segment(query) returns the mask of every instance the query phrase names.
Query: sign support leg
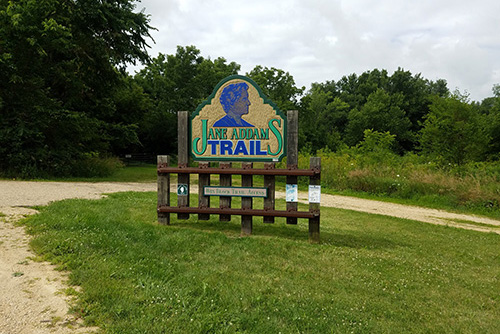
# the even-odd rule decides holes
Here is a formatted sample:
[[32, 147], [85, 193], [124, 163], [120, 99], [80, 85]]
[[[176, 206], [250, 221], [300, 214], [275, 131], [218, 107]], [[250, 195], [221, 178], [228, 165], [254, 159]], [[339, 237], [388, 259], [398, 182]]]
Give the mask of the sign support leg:
[[[158, 207], [163, 206], [170, 206], [170, 174], [158, 174], [157, 181], [157, 203]], [[157, 156], [157, 164], [158, 168], [163, 167], [168, 167], [170, 160], [170, 156]], [[158, 212], [158, 223], [165, 225], [170, 225], [170, 214]]]
[[[250, 215], [241, 215], [241, 234], [245, 236], [246, 235], [251, 235], [253, 228], [253, 217]], [[242, 187], [253, 187], [253, 175], [242, 175]], [[252, 197], [242, 197], [242, 209], [252, 209], [253, 199]], [[253, 163], [242, 163], [242, 169], [249, 169], [253, 168]]]

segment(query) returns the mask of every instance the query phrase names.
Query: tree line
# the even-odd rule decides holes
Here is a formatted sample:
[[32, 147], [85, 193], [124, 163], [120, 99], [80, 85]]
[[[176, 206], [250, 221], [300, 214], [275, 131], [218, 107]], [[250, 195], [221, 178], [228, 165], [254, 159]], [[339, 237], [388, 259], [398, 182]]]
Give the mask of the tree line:
[[[103, 158], [137, 152], [156, 154], [175, 154], [177, 134], [176, 113], [180, 110], [192, 111], [209, 96], [218, 82], [227, 76], [240, 73], [240, 65], [220, 57], [216, 58], [204, 57], [195, 46], [179, 46], [174, 55], [159, 54], [152, 59], [146, 51], [150, 37], [149, 17], [141, 12], [135, 12], [135, 0], [97, 1], [28, 0], [12, 1], [0, 0], [0, 170], [4, 176], [85, 175]], [[390, 74], [384, 69], [376, 69], [321, 83], [313, 83], [309, 89], [297, 86], [292, 75], [282, 70], [258, 65], [245, 75], [254, 80], [268, 97], [283, 111], [295, 109], [299, 111], [299, 150], [312, 154], [321, 149], [333, 151], [361, 144], [367, 129], [378, 136], [393, 136], [391, 149], [398, 154], [413, 152], [425, 155], [441, 164], [460, 164], [471, 161], [499, 159], [500, 148], [500, 86], [493, 87], [493, 96], [474, 103], [464, 94], [449, 91], [445, 80], [431, 81], [401, 68]], [[126, 72], [126, 65], [142, 62], [145, 68], [132, 75]]]

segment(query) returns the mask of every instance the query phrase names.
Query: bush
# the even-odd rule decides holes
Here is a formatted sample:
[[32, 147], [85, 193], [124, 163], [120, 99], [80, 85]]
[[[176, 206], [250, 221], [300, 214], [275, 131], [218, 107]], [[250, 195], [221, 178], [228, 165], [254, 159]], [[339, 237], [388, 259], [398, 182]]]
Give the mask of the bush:
[[[337, 191], [352, 191], [404, 199], [410, 199], [430, 204], [438, 202], [457, 208], [461, 207], [485, 209], [491, 213], [500, 207], [500, 162], [490, 162], [472, 163], [461, 165], [447, 165], [443, 167], [428, 161], [425, 157], [412, 154], [401, 156], [385, 151], [378, 151], [364, 152], [358, 147], [333, 152], [321, 149], [316, 155], [321, 157], [322, 171], [321, 180], [324, 187]], [[309, 168], [309, 155], [299, 154], [299, 168]]]
[[88, 155], [83, 159], [75, 164], [72, 176], [83, 177], [103, 177], [110, 176], [120, 168], [124, 168], [124, 165], [119, 158], [115, 157], [103, 157]]
[[116, 157], [107, 156], [103, 158], [97, 154], [86, 154], [76, 158], [72, 159], [70, 163], [63, 163], [64, 160], [59, 158], [53, 154], [47, 154], [47, 158], [48, 162], [42, 162], [32, 159], [22, 160], [18, 166], [14, 169], [4, 170], [0, 171], [0, 176], [8, 178], [33, 179], [38, 178], [42, 179], [56, 177], [103, 177], [110, 176], [120, 168], [124, 167], [123, 163]]

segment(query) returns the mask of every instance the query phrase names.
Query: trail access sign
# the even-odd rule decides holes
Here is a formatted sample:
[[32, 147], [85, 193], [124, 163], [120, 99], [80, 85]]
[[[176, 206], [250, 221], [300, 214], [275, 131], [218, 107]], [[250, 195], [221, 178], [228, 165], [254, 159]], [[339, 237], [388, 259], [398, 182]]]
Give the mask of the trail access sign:
[[178, 184], [177, 189], [177, 195], [180, 196], [187, 196], [189, 192], [189, 185], [187, 184]]
[[189, 138], [191, 155], [195, 161], [254, 161], [275, 162], [280, 161], [286, 154], [287, 123], [285, 115], [279, 110], [275, 104], [268, 99], [254, 81], [244, 76], [234, 75], [223, 79], [215, 88], [209, 98], [199, 105], [190, 118], [189, 126], [190, 134]]

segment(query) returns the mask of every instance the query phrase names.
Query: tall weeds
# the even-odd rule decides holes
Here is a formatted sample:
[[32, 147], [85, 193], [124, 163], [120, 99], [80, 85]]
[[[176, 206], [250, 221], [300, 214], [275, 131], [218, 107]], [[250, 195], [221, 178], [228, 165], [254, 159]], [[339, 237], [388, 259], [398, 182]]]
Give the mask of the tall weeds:
[[[401, 157], [388, 151], [372, 152], [363, 152], [358, 148], [350, 148], [336, 152], [320, 151], [316, 154], [322, 158], [322, 186], [337, 191], [351, 191], [391, 197], [444, 203], [457, 208], [463, 207], [496, 210], [500, 209], [500, 162], [487, 162], [475, 163], [459, 166], [440, 166], [428, 161], [424, 157], [412, 154]], [[299, 159], [299, 168], [308, 168], [309, 155], [300, 154]]]

